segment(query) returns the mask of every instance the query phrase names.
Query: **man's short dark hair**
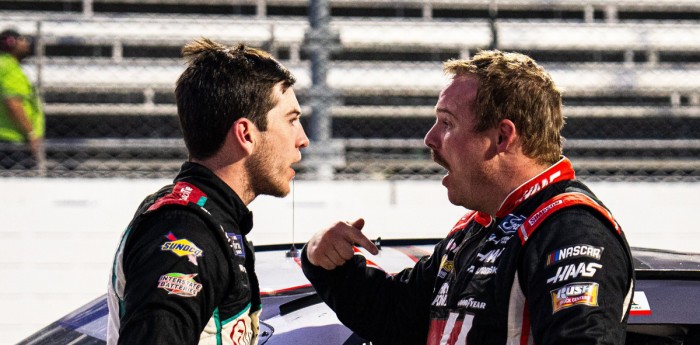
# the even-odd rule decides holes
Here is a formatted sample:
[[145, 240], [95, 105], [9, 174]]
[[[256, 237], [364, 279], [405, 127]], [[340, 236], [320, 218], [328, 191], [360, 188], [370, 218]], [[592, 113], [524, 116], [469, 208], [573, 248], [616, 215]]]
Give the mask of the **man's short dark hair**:
[[283, 91], [295, 83], [295, 79], [288, 70], [265, 51], [240, 44], [229, 48], [208, 39], [201, 39], [188, 44], [182, 50], [183, 56], [188, 59], [188, 66], [178, 80], [175, 92], [181, 129], [191, 158], [205, 159], [214, 155], [223, 145], [227, 132], [235, 121], [244, 117], [249, 119], [262, 131], [266, 130], [267, 124], [266, 114], [276, 105], [277, 101], [272, 92], [275, 85], [282, 82]]
[[0, 51], [8, 52], [12, 50], [16, 44], [16, 40], [20, 38], [21, 34], [17, 31], [13, 29], [7, 29], [0, 32]]

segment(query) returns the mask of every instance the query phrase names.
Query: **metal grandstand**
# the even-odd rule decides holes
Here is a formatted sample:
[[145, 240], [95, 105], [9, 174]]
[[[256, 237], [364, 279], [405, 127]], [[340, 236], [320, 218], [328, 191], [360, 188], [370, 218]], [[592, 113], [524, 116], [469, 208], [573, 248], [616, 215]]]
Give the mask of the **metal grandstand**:
[[[446, 80], [441, 71], [441, 62], [450, 58], [466, 57], [481, 49], [495, 48], [529, 54], [545, 66], [564, 93], [565, 113], [567, 117], [565, 154], [572, 158], [580, 178], [594, 180], [700, 181], [700, 10], [700, 1], [677, 0], [672, 3], [646, 0], [581, 1], [496, 0], [402, 0], [393, 2], [330, 0], [330, 30], [339, 46], [332, 51], [326, 79], [334, 97], [324, 100], [332, 121], [329, 139], [337, 154], [327, 158], [335, 179], [414, 179], [437, 178], [443, 169], [433, 163], [421, 139], [433, 122], [433, 106]], [[230, 44], [242, 42], [270, 49], [298, 78], [297, 90], [306, 114], [312, 111], [311, 65], [304, 37], [309, 29], [307, 0], [183, 0], [92, 0], [70, 1], [0, 1], [0, 27], [14, 27], [36, 38], [36, 54], [25, 67], [43, 95], [47, 117], [47, 167], [41, 172], [16, 169], [0, 170], [0, 176], [171, 177], [185, 158], [172, 94], [175, 80], [184, 67], [178, 51], [185, 42], [204, 36]], [[300, 164], [299, 178], [317, 179], [314, 166], [323, 156]]]

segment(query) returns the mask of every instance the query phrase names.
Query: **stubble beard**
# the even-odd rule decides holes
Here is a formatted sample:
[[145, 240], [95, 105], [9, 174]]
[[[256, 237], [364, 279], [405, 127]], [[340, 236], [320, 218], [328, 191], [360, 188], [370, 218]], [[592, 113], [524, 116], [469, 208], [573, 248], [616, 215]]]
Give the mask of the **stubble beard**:
[[[451, 182], [449, 187], [445, 186], [448, 190], [448, 199], [452, 204], [464, 207], [468, 209], [473, 209], [481, 210], [482, 206], [481, 197], [478, 191], [474, 190], [480, 187], [485, 186], [492, 185], [493, 167], [484, 165], [483, 170], [472, 170], [470, 179], [465, 186], [459, 180], [461, 176], [451, 176]], [[449, 172], [449, 165], [441, 155], [433, 150], [431, 150], [431, 154], [433, 161], [445, 168]], [[465, 190], [465, 187], [469, 188], [471, 190]]]
[[276, 175], [275, 160], [275, 153], [272, 151], [267, 143], [263, 141], [259, 150], [248, 158], [245, 163], [246, 170], [249, 177], [250, 185], [251, 190], [255, 196], [262, 195], [268, 195], [276, 197], [285, 197], [289, 192], [288, 181], [284, 181], [280, 173]]

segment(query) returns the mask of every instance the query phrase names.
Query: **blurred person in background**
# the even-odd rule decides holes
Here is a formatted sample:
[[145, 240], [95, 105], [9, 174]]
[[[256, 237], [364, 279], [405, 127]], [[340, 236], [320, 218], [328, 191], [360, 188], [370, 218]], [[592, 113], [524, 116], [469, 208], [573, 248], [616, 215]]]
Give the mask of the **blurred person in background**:
[[[6, 169], [18, 167], [23, 168], [32, 168], [43, 162], [44, 114], [38, 94], [21, 68], [20, 62], [31, 54], [31, 39], [10, 28], [0, 32], [0, 96], [2, 100], [0, 107], [0, 141], [11, 145], [0, 149], [0, 166]], [[12, 147], [13, 143], [17, 147]]]
[[300, 122], [301, 110], [293, 89], [295, 78], [267, 52], [242, 45], [228, 48], [204, 38], [186, 45], [182, 50], [189, 63], [177, 82], [175, 91], [180, 124], [189, 156], [172, 184], [145, 198], [123, 235], [115, 255], [108, 295], [109, 315], [107, 344], [257, 344], [261, 306], [257, 276], [255, 272], [253, 246], [245, 239], [253, 225], [252, 212], [246, 207], [259, 195], [286, 196], [290, 190], [289, 183], [295, 175], [292, 165], [301, 159], [300, 149], [306, 147], [309, 141]]
[[446, 187], [449, 201], [470, 210], [436, 246], [432, 255], [420, 259], [413, 267], [391, 276], [369, 264], [353, 245], [360, 245], [375, 255], [377, 247], [361, 232], [365, 221], [339, 222], [315, 234], [302, 250], [302, 265], [305, 273], [323, 300], [335, 311], [342, 322], [359, 335], [374, 344], [539, 344], [624, 344], [634, 284], [632, 260], [628, 244], [617, 222], [589, 188], [576, 179], [571, 162], [563, 156], [561, 130], [564, 124], [561, 95], [547, 72], [526, 55], [484, 50], [469, 60], [452, 60], [445, 63], [444, 71], [454, 77], [441, 92], [435, 109], [436, 121], [425, 137], [425, 143], [431, 150], [435, 161], [448, 170], [441, 183]]

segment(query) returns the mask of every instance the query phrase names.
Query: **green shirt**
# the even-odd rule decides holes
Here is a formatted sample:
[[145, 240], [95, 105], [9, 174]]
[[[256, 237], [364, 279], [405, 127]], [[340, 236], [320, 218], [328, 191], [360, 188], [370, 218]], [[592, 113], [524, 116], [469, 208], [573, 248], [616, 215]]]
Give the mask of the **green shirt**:
[[22, 142], [26, 141], [25, 134], [17, 128], [15, 124], [9, 116], [9, 111], [4, 101], [8, 98], [18, 97], [22, 99], [23, 108], [26, 115], [32, 124], [35, 134], [39, 137], [43, 137], [45, 128], [43, 111], [40, 100], [31, 83], [22, 70], [20, 65], [16, 58], [9, 54], [5, 53], [0, 53], [0, 96], [2, 99], [0, 106], [0, 141], [13, 142]]

